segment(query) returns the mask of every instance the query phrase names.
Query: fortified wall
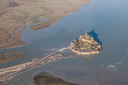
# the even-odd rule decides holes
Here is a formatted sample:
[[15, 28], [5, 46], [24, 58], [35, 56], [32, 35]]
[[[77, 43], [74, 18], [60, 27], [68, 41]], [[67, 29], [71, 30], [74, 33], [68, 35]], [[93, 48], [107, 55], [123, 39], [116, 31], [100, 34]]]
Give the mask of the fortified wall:
[[95, 41], [93, 37], [87, 34], [83, 34], [85, 35], [80, 35], [78, 39], [79, 40], [73, 40], [75, 41], [71, 42], [70, 46], [72, 51], [75, 53], [79, 54], [80, 55], [88, 55], [95, 54], [99, 53], [102, 49], [102, 46], [100, 45], [101, 44], [96, 41], [96, 39]]

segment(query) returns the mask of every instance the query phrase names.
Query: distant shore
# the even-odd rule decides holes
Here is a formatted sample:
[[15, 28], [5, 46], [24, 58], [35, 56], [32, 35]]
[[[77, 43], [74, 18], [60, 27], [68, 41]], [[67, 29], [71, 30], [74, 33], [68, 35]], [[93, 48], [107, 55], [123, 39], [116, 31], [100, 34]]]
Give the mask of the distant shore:
[[[17, 1], [19, 0], [12, 1], [14, 0], [10, 1], [6, 0], [7, 1], [0, 1], [1, 5], [0, 6], [1, 9], [0, 10], [1, 11], [0, 14], [0, 37], [1, 35], [0, 42], [0, 48], [2, 49], [10, 47], [20, 46], [25, 44], [20, 38], [22, 34], [21, 29], [22, 31], [25, 27], [26, 26], [32, 23], [36, 23], [37, 21], [35, 20], [39, 19], [43, 19], [47, 21], [43, 23], [38, 25], [32, 26], [31, 25], [30, 29], [35, 30], [41, 29], [46, 27], [52, 24], [57, 21], [59, 21], [59, 19], [67, 15], [76, 11], [77, 9], [86, 4], [89, 3], [89, 0], [62, 0], [64, 1], [57, 0], [53, 1], [49, 0], [45, 1], [47, 0], [37, 1], [33, 2], [33, 0], [25, 1], [27, 0]], [[35, 18], [32, 20], [28, 20], [32, 17], [33, 17]], [[33, 16], [37, 16], [35, 17]], [[4, 19], [4, 23], [3, 21]]]

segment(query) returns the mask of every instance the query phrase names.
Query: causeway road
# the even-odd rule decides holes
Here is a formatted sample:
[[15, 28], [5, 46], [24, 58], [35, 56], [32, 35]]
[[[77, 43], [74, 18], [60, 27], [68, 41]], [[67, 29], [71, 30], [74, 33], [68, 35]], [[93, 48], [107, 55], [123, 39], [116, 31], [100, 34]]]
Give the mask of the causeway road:
[[28, 69], [33, 68], [33, 66], [42, 61], [46, 59], [51, 57], [53, 55], [59, 52], [61, 52], [67, 49], [70, 49], [70, 45], [69, 47], [67, 47], [59, 49], [52, 53], [44, 57], [41, 57], [37, 60], [32, 63], [33, 64], [27, 65], [27, 66], [22, 68], [22, 69], [12, 72], [9, 74], [5, 75], [2, 77], [0, 77], [0, 82], [5, 82], [18, 74], [22, 73], [22, 72], [27, 70]]

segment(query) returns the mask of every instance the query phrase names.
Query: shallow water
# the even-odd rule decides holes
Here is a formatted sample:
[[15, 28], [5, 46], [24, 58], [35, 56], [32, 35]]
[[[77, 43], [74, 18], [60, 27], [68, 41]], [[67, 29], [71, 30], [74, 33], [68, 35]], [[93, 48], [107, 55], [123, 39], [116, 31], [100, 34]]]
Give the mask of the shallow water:
[[8, 62], [10, 63], [0, 65], [0, 67], [6, 67], [12, 65], [22, 63], [31, 60], [32, 58], [39, 57], [45, 55], [51, 51], [51, 49], [54, 50], [67, 46], [75, 39], [80, 35], [85, 33], [85, 29], [87, 28], [89, 32], [93, 30], [93, 28], [98, 35], [98, 37], [102, 43], [103, 49], [103, 50], [100, 54], [91, 56], [92, 57], [88, 59], [80, 56], [73, 58], [60, 60], [46, 65], [42, 67], [36, 68], [25, 72], [20, 75], [17, 76], [10, 81], [8, 85], [34, 85], [34, 83], [31, 78], [32, 78], [32, 74], [45, 70], [49, 71], [56, 76], [60, 77], [61, 79], [75, 83], [79, 83], [81, 85], [88, 85], [86, 84], [95, 85], [127, 85], [128, 83], [128, 66], [127, 68], [128, 62], [128, 38], [127, 40], [128, 32], [128, 9], [127, 11], [128, 5], [128, 1], [126, 0], [92, 0], [89, 4], [82, 7], [77, 11], [74, 13], [66, 16], [61, 19], [60, 21], [55, 23], [51, 26], [41, 30], [36, 31], [32, 31], [28, 29], [23, 30], [23, 36], [22, 36], [27, 43], [27, 46], [18, 47], [16, 48], [6, 49], [0, 52], [5, 52], [15, 50], [24, 50], [25, 52], [26, 57], [18, 61]]

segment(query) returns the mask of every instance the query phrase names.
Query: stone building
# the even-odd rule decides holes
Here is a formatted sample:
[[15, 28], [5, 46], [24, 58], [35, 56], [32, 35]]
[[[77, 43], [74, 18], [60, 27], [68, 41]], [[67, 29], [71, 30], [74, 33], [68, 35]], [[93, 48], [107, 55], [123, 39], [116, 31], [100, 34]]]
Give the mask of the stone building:
[[80, 35], [78, 40], [73, 40], [75, 41], [71, 42], [70, 46], [72, 51], [78, 54], [90, 54], [88, 55], [93, 54], [99, 53], [102, 49], [102, 46], [95, 40], [94, 39], [94, 38], [86, 33], [87, 34], [81, 35]]

